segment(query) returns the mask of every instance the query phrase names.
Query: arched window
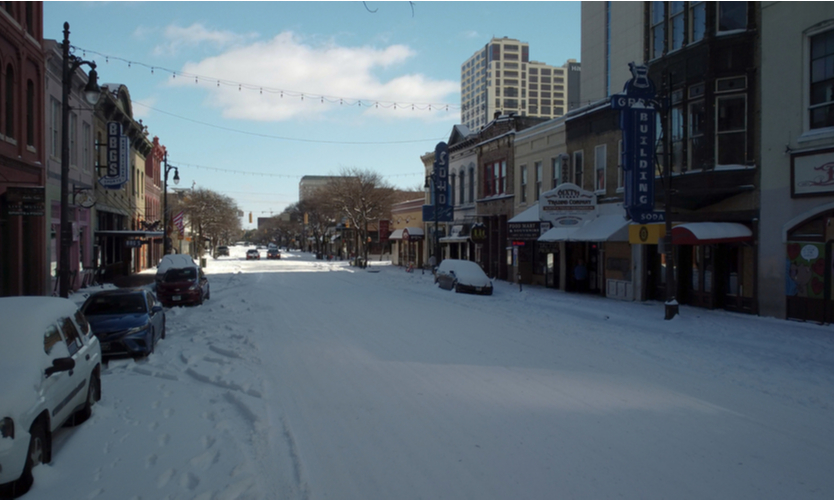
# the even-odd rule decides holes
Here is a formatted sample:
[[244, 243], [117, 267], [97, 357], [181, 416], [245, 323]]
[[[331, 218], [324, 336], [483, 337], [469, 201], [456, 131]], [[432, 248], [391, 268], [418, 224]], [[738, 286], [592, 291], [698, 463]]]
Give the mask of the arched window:
[[461, 169], [459, 177], [459, 199], [461, 204], [465, 203], [465, 178], [466, 180], [465, 170]]
[[35, 145], [35, 87], [32, 80], [27, 80], [26, 107], [26, 118], [27, 122], [26, 135], [26, 145], [34, 147]]
[[451, 174], [450, 177], [450, 184], [449, 188], [450, 198], [450, 203], [453, 207], [455, 204], [455, 184], [456, 178], [455, 174]]
[[6, 69], [5, 88], [5, 104], [6, 108], [5, 113], [5, 135], [9, 138], [15, 138], [14, 123], [14, 70], [11, 64], [8, 64]]

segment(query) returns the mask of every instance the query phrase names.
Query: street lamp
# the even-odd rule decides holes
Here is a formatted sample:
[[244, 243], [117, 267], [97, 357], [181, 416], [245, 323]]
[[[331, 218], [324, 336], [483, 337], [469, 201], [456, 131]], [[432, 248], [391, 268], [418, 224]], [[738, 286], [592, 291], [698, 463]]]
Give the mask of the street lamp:
[[168, 221], [167, 186], [168, 175], [171, 170], [175, 171], [173, 180], [175, 184], [178, 184], [180, 180], [177, 167], [168, 165], [167, 158], [167, 150], [164, 155], [164, 182], [163, 186], [164, 192], [163, 223], [163, 254], [166, 255], [170, 253], [170, 244], [168, 234]]
[[62, 127], [61, 167], [60, 212], [60, 249], [58, 275], [59, 281], [59, 292], [61, 297], [67, 298], [69, 294], [69, 280], [70, 272], [69, 255], [72, 239], [72, 227], [69, 220], [69, 205], [68, 201], [69, 191], [69, 116], [70, 109], [69, 100], [72, 83], [72, 77], [83, 64], [91, 67], [88, 77], [88, 81], [83, 91], [85, 99], [90, 105], [95, 106], [102, 94], [97, 82], [96, 62], [89, 62], [70, 54], [69, 31], [69, 22], [64, 22], [64, 36], [62, 44]]

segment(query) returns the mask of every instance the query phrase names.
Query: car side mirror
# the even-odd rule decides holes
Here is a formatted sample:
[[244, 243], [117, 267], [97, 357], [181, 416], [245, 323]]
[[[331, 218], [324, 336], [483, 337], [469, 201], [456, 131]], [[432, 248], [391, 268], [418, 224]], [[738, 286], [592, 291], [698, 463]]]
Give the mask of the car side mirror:
[[204, 276], [200, 278], [200, 281], [203, 282], [207, 281], [207, 277]]
[[45, 371], [45, 375], [48, 377], [55, 373], [59, 372], [68, 371], [74, 369], [75, 365], [75, 360], [70, 357], [60, 358], [54, 359], [52, 363], [52, 367], [47, 368]]
[[152, 314], [156, 314], [160, 312], [162, 312], [163, 308], [161, 305], [157, 304], [156, 304], [152, 307], [151, 312]]

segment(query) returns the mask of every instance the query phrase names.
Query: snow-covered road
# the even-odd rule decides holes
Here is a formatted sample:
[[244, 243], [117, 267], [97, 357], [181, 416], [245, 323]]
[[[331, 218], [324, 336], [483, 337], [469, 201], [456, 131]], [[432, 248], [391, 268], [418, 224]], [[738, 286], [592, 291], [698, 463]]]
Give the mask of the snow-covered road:
[[103, 397], [91, 420], [77, 428], [60, 430], [52, 464], [35, 469], [35, 486], [25, 498], [181, 499], [410, 499], [717, 498], [740, 499], [829, 498], [834, 488], [834, 400], [834, 333], [827, 327], [682, 307], [682, 317], [664, 322], [662, 304], [630, 303], [497, 282], [494, 297], [459, 295], [434, 287], [430, 276], [381, 265], [363, 271], [339, 262], [315, 261], [309, 254], [285, 253], [280, 261], [244, 261], [244, 247], [233, 247], [231, 257], [208, 262], [213, 298], [201, 307], [168, 310], [168, 336], [147, 361], [112, 361], [102, 376]]

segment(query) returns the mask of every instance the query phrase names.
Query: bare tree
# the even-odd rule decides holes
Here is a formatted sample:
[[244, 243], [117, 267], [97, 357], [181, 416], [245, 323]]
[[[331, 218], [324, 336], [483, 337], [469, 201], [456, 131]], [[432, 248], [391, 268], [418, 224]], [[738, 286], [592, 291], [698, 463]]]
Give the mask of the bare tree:
[[241, 227], [240, 220], [237, 215], [239, 209], [236, 203], [229, 197], [208, 189], [200, 188], [190, 191], [183, 200], [182, 208], [190, 220], [197, 234], [197, 241], [195, 247], [198, 257], [204, 255], [204, 242], [208, 240], [213, 251], [216, 246], [222, 243], [230, 243], [235, 236], [240, 233]]
[[346, 219], [356, 229], [364, 258], [367, 263], [369, 244], [369, 225], [389, 216], [391, 207], [394, 201], [395, 190], [383, 180], [379, 174], [371, 171], [354, 168], [341, 170], [339, 177], [335, 177], [321, 190], [321, 194], [332, 208], [333, 212]]

